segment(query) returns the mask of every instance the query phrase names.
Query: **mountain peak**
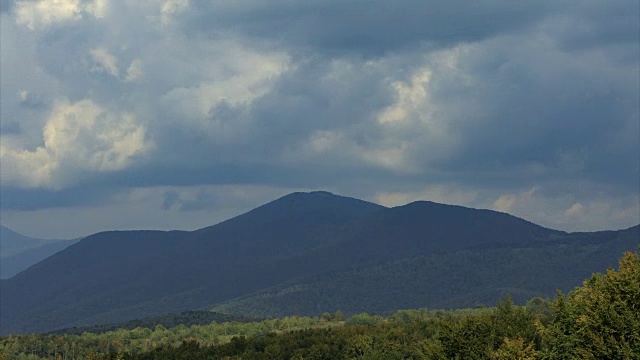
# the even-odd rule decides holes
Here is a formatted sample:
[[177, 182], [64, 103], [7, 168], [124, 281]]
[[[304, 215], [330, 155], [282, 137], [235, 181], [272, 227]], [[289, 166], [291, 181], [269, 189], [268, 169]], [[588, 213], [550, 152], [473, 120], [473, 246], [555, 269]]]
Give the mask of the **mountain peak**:
[[306, 214], [330, 213], [336, 216], [350, 217], [355, 216], [363, 216], [377, 210], [384, 209], [384, 207], [373, 203], [358, 199], [337, 195], [327, 191], [313, 191], [309, 192], [293, 192], [236, 217], [225, 221], [217, 225], [206, 227], [197, 231], [206, 232], [224, 226], [234, 226], [232, 224], [249, 222], [255, 224], [264, 224], [287, 219], [292, 219], [300, 217]]
[[314, 190], [316, 191], [303, 192], [299, 192], [303, 194], [314, 195], [333, 196], [339, 196], [328, 191], [320, 190]]
[[274, 201], [275, 202], [281, 199], [298, 198], [310, 199], [315, 198], [345, 198], [327, 191], [317, 190], [319, 191], [299, 192], [294, 192], [286, 195]]
[[263, 208], [270, 208], [274, 206], [279, 206], [283, 204], [291, 205], [292, 204], [297, 204], [305, 209], [321, 208], [339, 206], [351, 206], [349, 205], [364, 206], [374, 208], [381, 208], [382, 206], [362, 200], [354, 198], [339, 195], [326, 191], [312, 191], [308, 192], [294, 192], [284, 196], [257, 208], [256, 210]]
[[[559, 286], [564, 289], [572, 285], [577, 266], [590, 273], [611, 263], [607, 255], [637, 246], [638, 227], [622, 232], [567, 234], [547, 229], [503, 213], [421, 201], [390, 208], [324, 191], [292, 193], [225, 222], [194, 232], [107, 232], [93, 235], [2, 282], [0, 294], [0, 334], [49, 330], [60, 327], [126, 320], [136, 317], [205, 307], [249, 296], [280, 286], [301, 285], [294, 291], [277, 291], [286, 296], [282, 304], [290, 303], [309, 314], [357, 300], [349, 310], [384, 312], [400, 308], [452, 303], [457, 297], [459, 307], [472, 306], [479, 298], [485, 303], [500, 295], [501, 289], [517, 289], [521, 294], [546, 296], [554, 293], [556, 276], [561, 273], [566, 281]], [[260, 296], [258, 301], [271, 309], [279, 308], [268, 297]], [[518, 270], [536, 280], [532, 286], [524, 284]], [[555, 255], [547, 267], [538, 262]], [[369, 301], [384, 295], [384, 303]], [[498, 281], [491, 287], [487, 279]]]

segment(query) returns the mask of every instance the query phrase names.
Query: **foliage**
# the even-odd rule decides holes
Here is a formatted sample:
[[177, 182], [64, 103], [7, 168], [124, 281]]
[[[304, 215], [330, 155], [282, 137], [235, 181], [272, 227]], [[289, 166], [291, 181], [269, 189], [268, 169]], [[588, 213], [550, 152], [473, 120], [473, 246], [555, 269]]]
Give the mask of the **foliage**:
[[381, 314], [389, 314], [399, 309], [426, 307], [434, 309], [469, 308], [481, 305], [494, 306], [503, 295], [510, 294], [516, 303], [523, 304], [531, 299], [528, 309], [536, 314], [543, 323], [549, 320], [550, 311], [549, 304], [544, 302], [543, 297], [553, 298], [557, 289], [569, 291], [596, 271], [603, 271], [615, 262], [625, 250], [632, 249], [637, 241], [637, 233], [620, 241], [604, 241], [594, 244], [589, 241], [574, 241], [569, 244], [560, 241], [548, 244], [519, 248], [502, 247], [469, 249], [442, 253], [421, 254], [390, 261], [384, 261], [348, 270], [299, 279], [294, 282], [269, 288], [253, 294], [226, 301], [211, 308], [214, 311], [244, 314], [261, 317], [292, 315], [312, 316], [324, 312], [332, 312], [340, 308], [347, 316], [363, 312]]
[[131, 330], [137, 328], [144, 328], [155, 329], [158, 325], [166, 328], [170, 328], [182, 325], [189, 327], [196, 325], [207, 325], [213, 322], [221, 323], [226, 322], [254, 322], [261, 319], [237, 315], [225, 314], [208, 311], [186, 311], [178, 314], [172, 313], [160, 316], [150, 317], [143, 318], [120, 323], [96, 325], [85, 327], [76, 327], [53, 331], [45, 334], [52, 334], [59, 335], [70, 334], [81, 335], [86, 332], [91, 333], [103, 333], [122, 329]]
[[361, 313], [345, 319], [341, 312], [325, 313], [318, 317], [287, 317], [250, 323], [230, 322], [168, 328], [159, 325], [154, 328], [121, 329], [100, 334], [86, 333], [79, 335], [22, 335], [2, 338], [0, 342], [0, 359], [127, 359], [131, 360], [172, 359], [361, 359], [479, 359], [495, 360], [512, 359], [530, 360], [573, 359], [640, 359], [640, 254], [629, 252], [622, 257], [618, 271], [611, 269], [604, 274], [596, 274], [566, 296], [560, 292], [551, 303], [541, 298], [531, 299], [526, 306], [517, 306], [506, 296], [495, 308], [481, 308], [450, 311], [420, 309], [399, 311], [386, 317]]
[[532, 343], [528, 343], [522, 338], [511, 339], [506, 337], [503, 340], [503, 344], [496, 350], [490, 352], [490, 358], [493, 360], [536, 360], [537, 351], [534, 348]]
[[286, 317], [281, 319], [270, 319], [259, 322], [245, 323], [235, 322], [213, 323], [206, 325], [195, 325], [188, 327], [182, 324], [170, 329], [158, 324], [154, 329], [138, 327], [130, 330], [120, 329], [103, 333], [92, 333], [86, 332], [80, 335], [68, 334], [56, 335], [52, 334], [44, 335], [17, 335], [1, 338], [0, 345], [0, 354], [7, 354], [7, 359], [15, 359], [26, 356], [32, 356], [36, 358], [56, 358], [58, 354], [66, 358], [85, 358], [91, 355], [101, 357], [107, 356], [112, 353], [119, 354], [135, 354], [152, 350], [156, 348], [171, 348], [180, 346], [183, 342], [194, 342], [201, 346], [208, 346], [226, 343], [238, 336], [261, 337], [271, 333], [279, 333], [318, 327], [330, 328], [342, 326], [345, 322], [321, 322], [318, 317]]
[[640, 359], [640, 254], [628, 252], [619, 260], [619, 272], [609, 268], [605, 274], [596, 274], [584, 282], [582, 287], [576, 289], [566, 296], [560, 293], [552, 304], [556, 315], [550, 326], [545, 329], [546, 344], [545, 359], [557, 359], [571, 357], [585, 359]]

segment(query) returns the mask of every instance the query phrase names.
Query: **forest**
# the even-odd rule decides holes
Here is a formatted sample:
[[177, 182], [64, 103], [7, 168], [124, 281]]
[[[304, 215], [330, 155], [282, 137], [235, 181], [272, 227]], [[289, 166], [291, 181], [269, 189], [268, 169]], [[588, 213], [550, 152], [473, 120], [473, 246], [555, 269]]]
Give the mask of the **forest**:
[[[534, 297], [553, 298], [557, 288], [567, 293], [586, 278], [613, 265], [624, 251], [636, 249], [640, 235], [640, 225], [617, 231], [569, 233], [546, 228], [505, 213], [420, 201], [397, 207], [387, 208], [360, 200], [321, 192], [290, 194], [222, 223], [194, 231], [109, 231], [91, 235], [11, 278], [0, 280], [0, 336], [29, 333], [45, 333], [67, 328], [113, 323], [193, 310], [204, 310], [264, 319], [289, 316], [315, 316], [340, 310], [346, 317], [363, 312], [387, 316], [400, 309], [449, 309], [472, 308], [482, 304], [492, 306], [508, 293], [518, 305]], [[176, 324], [170, 321], [162, 325], [169, 328]]]
[[257, 322], [212, 322], [206, 325], [145, 328], [121, 329], [100, 333], [28, 335], [15, 335], [0, 338], [0, 359], [218, 359], [546, 359], [640, 359], [640, 253], [628, 251], [619, 261], [619, 268], [595, 274], [566, 295], [560, 292], [551, 300], [533, 298], [523, 306], [518, 306], [507, 296], [492, 308], [482, 307], [450, 311], [421, 309], [398, 311], [388, 317], [363, 313], [346, 317], [339, 311], [314, 317], [289, 317], [269, 319]]

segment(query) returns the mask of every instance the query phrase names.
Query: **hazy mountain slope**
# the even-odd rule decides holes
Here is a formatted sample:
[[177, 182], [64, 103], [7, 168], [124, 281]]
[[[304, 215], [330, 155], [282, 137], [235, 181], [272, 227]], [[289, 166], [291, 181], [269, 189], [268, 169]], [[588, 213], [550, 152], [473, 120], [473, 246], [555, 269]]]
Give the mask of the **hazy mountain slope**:
[[76, 242], [78, 240], [49, 240], [33, 238], [20, 234], [4, 226], [0, 226], [0, 279], [6, 279], [13, 276], [21, 271]]
[[36, 248], [46, 244], [48, 240], [31, 238], [16, 232], [4, 226], [0, 226], [0, 259], [8, 258], [26, 250]]
[[[315, 297], [321, 308], [343, 304], [319, 290], [333, 288], [339, 291], [358, 288], [358, 281], [380, 283], [378, 287], [363, 287], [360, 295], [351, 299], [366, 307], [383, 300], [384, 308], [408, 306], [400, 291], [396, 297], [375, 293], [388, 290], [386, 286], [405, 278], [416, 288], [415, 281], [441, 283], [453, 289], [446, 294], [461, 294], [460, 304], [479, 298], [490, 298], [496, 291], [481, 286], [472, 291], [488, 294], [482, 297], [465, 289], [449, 272], [439, 270], [458, 265], [462, 274], [469, 270], [468, 263], [473, 263], [477, 270], [497, 265], [495, 272], [514, 279], [523, 276], [495, 261], [504, 255], [485, 251], [508, 251], [566, 244], [571, 251], [549, 250], [558, 257], [532, 256], [540, 261], [537, 267], [551, 267], [566, 263], [571, 253], [579, 251], [573, 244], [607, 241], [616, 236], [616, 232], [569, 234], [547, 229], [504, 213], [424, 202], [419, 202], [391, 209], [362, 201], [321, 192], [291, 194], [217, 225], [192, 232], [129, 231], [100, 233], [90, 236], [1, 283], [0, 321], [2, 333], [51, 330], [59, 328], [122, 321], [141, 317], [201, 308], [287, 284], [306, 284], [313, 291], [302, 293], [307, 299]], [[394, 275], [385, 277], [365, 276], [364, 281], [350, 272], [377, 267]], [[594, 252], [593, 271], [603, 270], [601, 264], [613, 265], [620, 254], [615, 255], [613, 263]], [[441, 260], [439, 267], [434, 267], [420, 258]], [[469, 253], [466, 259], [450, 253], [461, 251]], [[523, 285], [523, 292], [538, 291]], [[559, 272], [552, 277], [563, 277], [564, 273]]]
[[214, 306], [211, 310], [216, 311], [266, 317], [292, 315], [310, 315], [341, 310], [347, 315], [361, 312], [378, 313], [387, 313], [404, 308], [429, 307], [435, 309], [473, 307], [480, 304], [493, 305], [505, 294], [510, 294], [516, 302], [523, 303], [534, 296], [553, 297], [557, 288], [566, 292], [577, 286], [595, 271], [602, 272], [614, 264], [624, 251], [637, 249], [640, 236], [640, 227], [636, 226], [627, 230], [586, 234], [574, 234], [552, 243], [524, 247], [496, 246], [479, 249], [469, 249], [409, 257], [341, 272], [333, 272], [278, 286]]
[[95, 234], [2, 283], [1, 322], [2, 332], [51, 330], [57, 328], [126, 320], [139, 317], [192, 309], [255, 291], [298, 277], [315, 274], [332, 268], [308, 266], [283, 261], [349, 236], [348, 224], [384, 208], [370, 203], [320, 192], [291, 194], [236, 218], [212, 227], [193, 232], [169, 232], [147, 231], [109, 232]]
[[46, 243], [38, 247], [28, 249], [14, 255], [0, 259], [0, 278], [5, 279], [9, 278], [22, 271], [52, 255], [79, 241], [80, 240], [57, 240], [59, 241], [48, 240]]

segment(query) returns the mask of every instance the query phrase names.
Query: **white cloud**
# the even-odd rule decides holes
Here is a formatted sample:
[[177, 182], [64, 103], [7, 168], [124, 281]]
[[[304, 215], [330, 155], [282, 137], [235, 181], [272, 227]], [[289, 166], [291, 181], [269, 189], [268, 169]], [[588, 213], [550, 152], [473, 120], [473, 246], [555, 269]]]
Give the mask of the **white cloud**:
[[366, 162], [380, 168], [386, 169], [405, 174], [415, 173], [419, 170], [407, 162], [407, 154], [410, 153], [409, 146], [406, 144], [400, 143], [402, 144], [384, 146], [373, 148], [368, 148], [360, 149], [361, 158]]
[[[263, 53], [231, 43], [224, 58], [209, 60], [202, 64], [199, 84], [191, 86], [176, 86], [161, 97], [161, 103], [168, 113], [185, 120], [189, 120], [191, 125], [198, 128], [219, 124], [219, 119], [214, 118], [216, 106], [223, 104], [233, 107], [250, 105], [251, 102], [267, 93], [276, 79], [289, 68], [289, 59], [286, 54], [278, 53]], [[223, 134], [212, 133], [213, 136], [218, 137]]]
[[564, 216], [569, 217], [574, 217], [583, 215], [584, 210], [584, 206], [580, 203], [574, 203], [564, 212]]
[[530, 204], [533, 198], [538, 190], [539, 189], [535, 187], [523, 192], [517, 193], [502, 194], [498, 198], [493, 204], [493, 208], [494, 210], [513, 214], [516, 209], [520, 209], [527, 208]]
[[18, 24], [25, 25], [32, 30], [36, 30], [53, 24], [73, 22], [81, 19], [85, 13], [92, 15], [98, 18], [104, 17], [106, 12], [107, 4], [107, 0], [97, 0], [86, 2], [79, 0], [18, 0], [15, 5], [16, 21]]
[[97, 18], [104, 18], [107, 14], [108, 8], [108, 4], [109, 6], [108, 0], [96, 0], [91, 3], [87, 4], [85, 10], [90, 14]]
[[623, 195], [616, 196], [611, 194], [597, 193], [592, 189], [584, 190], [585, 194], [568, 192], [560, 193], [545, 191], [545, 187], [536, 187], [529, 190], [498, 195], [498, 199], [488, 208], [512, 214], [546, 227], [568, 231], [593, 231], [609, 229], [618, 229], [637, 224], [640, 217], [640, 210], [635, 200]]
[[410, 114], [423, 109], [429, 100], [426, 86], [430, 82], [432, 70], [426, 67], [414, 74], [409, 84], [399, 81], [394, 82], [392, 85], [396, 93], [396, 102], [387, 108], [378, 115], [378, 121], [382, 124], [405, 121]]
[[0, 148], [0, 159], [2, 163], [2, 178], [3, 184], [27, 188], [31, 187], [60, 188], [79, 181], [83, 174], [91, 172], [108, 172], [124, 169], [132, 163], [135, 157], [143, 154], [151, 148], [151, 142], [145, 138], [145, 127], [136, 123], [134, 116], [130, 114], [109, 112], [90, 100], [83, 100], [75, 103], [64, 101], [55, 105], [43, 129], [43, 145], [33, 150], [22, 148], [20, 142], [8, 136], [3, 136]]
[[373, 200], [374, 202], [384, 206], [391, 207], [399, 206], [407, 204], [418, 199], [412, 194], [400, 192], [384, 192], [375, 194]]
[[32, 30], [54, 23], [68, 22], [80, 19], [82, 11], [79, 0], [45, 0], [27, 1], [23, 0], [16, 3], [16, 23], [25, 25]]
[[125, 82], [133, 82], [140, 79], [144, 73], [142, 63], [140, 59], [134, 59], [127, 68], [122, 77], [121, 76], [117, 58], [104, 47], [98, 47], [90, 50], [89, 54], [93, 63], [92, 72], [103, 72], [112, 76]]
[[128, 68], [126, 73], [125, 80], [126, 82], [130, 82], [135, 81], [141, 78], [143, 74], [143, 69], [141, 61], [139, 59], [135, 59], [137, 60], [132, 61]]
[[[119, 71], [116, 57], [110, 53], [104, 48], [95, 48], [90, 50], [90, 55], [94, 63], [93, 71], [105, 72], [117, 78], [119, 77]], [[127, 73], [127, 78], [129, 75]]]
[[168, 24], [172, 19], [173, 15], [182, 11], [186, 10], [189, 6], [189, 0], [164, 0], [161, 5], [161, 13], [162, 15], [161, 20], [163, 24]]
[[494, 203], [493, 208], [497, 211], [508, 213], [510, 213], [511, 212], [516, 201], [516, 196], [509, 194], [504, 194], [499, 197]]
[[609, 229], [620, 229], [637, 224], [640, 217], [640, 211], [635, 200], [623, 196], [619, 197], [601, 194], [591, 197], [581, 197], [580, 203], [576, 201], [576, 195], [569, 193], [561, 195], [550, 193], [546, 193], [542, 187], [536, 187], [526, 190], [503, 193], [495, 189], [472, 187], [466, 187], [459, 184], [449, 185], [430, 185], [416, 191], [379, 191], [370, 197], [371, 201], [387, 206], [397, 206], [420, 200], [427, 200], [440, 203], [460, 205], [474, 208], [489, 209], [507, 213], [546, 227], [556, 229], [568, 231], [595, 231]]
[[[397, 153], [401, 148], [406, 168], [429, 168], [433, 163], [445, 161], [458, 150], [463, 140], [460, 135], [459, 105], [451, 99], [441, 99], [441, 93], [446, 90], [450, 80], [459, 85], [471, 87], [476, 86], [458, 67], [458, 63], [467, 50], [467, 45], [462, 44], [448, 49], [432, 52], [426, 51], [406, 80], [397, 80], [390, 83], [394, 99], [392, 104], [380, 110], [375, 116], [381, 132], [389, 143], [403, 144], [395, 147]], [[392, 67], [385, 70], [390, 73]]]

